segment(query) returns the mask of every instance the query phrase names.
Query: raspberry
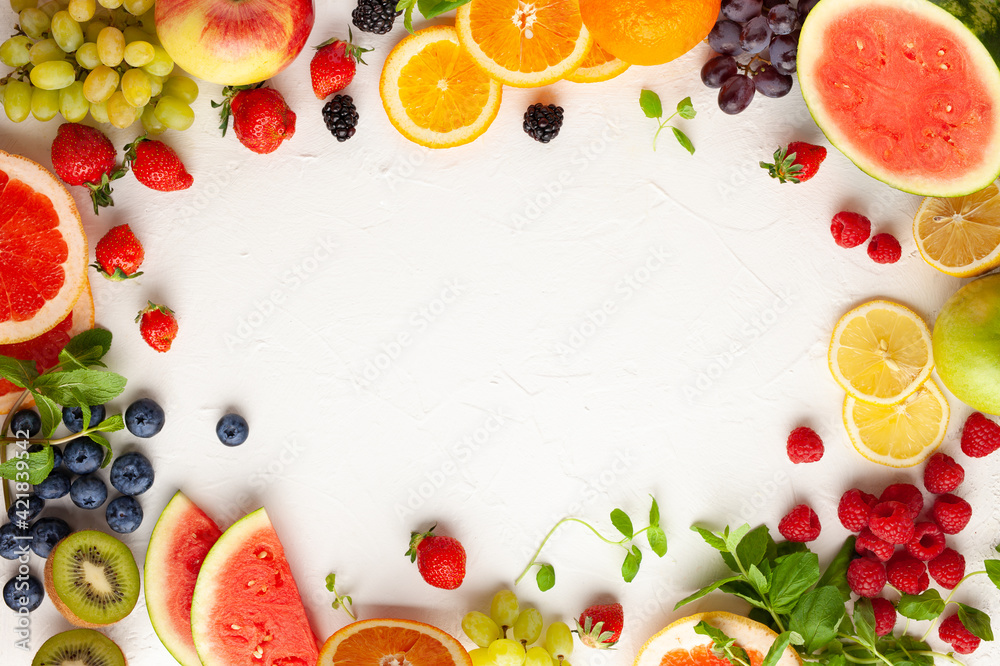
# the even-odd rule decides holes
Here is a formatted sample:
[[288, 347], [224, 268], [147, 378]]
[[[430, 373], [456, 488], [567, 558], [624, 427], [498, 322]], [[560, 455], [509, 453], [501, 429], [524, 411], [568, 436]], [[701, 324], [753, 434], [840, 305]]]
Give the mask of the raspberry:
[[965, 575], [965, 557], [951, 548], [945, 548], [942, 553], [928, 563], [928, 570], [932, 578], [942, 587], [950, 590], [955, 588]]
[[821, 527], [817, 514], [806, 504], [801, 504], [796, 506], [779, 522], [778, 531], [786, 540], [794, 542], [809, 542], [815, 540], [820, 535]]
[[884, 636], [890, 634], [894, 629], [897, 617], [897, 613], [895, 607], [889, 600], [882, 597], [876, 597], [871, 599], [875, 617], [875, 628], [877, 636]]
[[979, 646], [981, 639], [970, 632], [964, 625], [957, 614], [953, 614], [943, 620], [939, 628], [939, 638], [952, 646], [954, 652], [961, 654], [969, 654], [975, 651]]
[[922, 492], [915, 486], [911, 484], [897, 483], [889, 486], [885, 488], [879, 498], [879, 502], [895, 501], [906, 505], [909, 510], [911, 518], [915, 520], [923, 509], [924, 503]]
[[889, 233], [879, 233], [872, 237], [867, 249], [868, 256], [875, 262], [882, 264], [891, 264], [897, 262], [901, 256], [901, 248], [897, 239]]
[[985, 457], [1000, 448], [1000, 426], [979, 412], [974, 412], [966, 421], [963, 427], [961, 439], [961, 449], [967, 455], [974, 458]]
[[926, 564], [904, 553], [898, 553], [888, 562], [886, 567], [888, 583], [905, 594], [918, 595], [925, 591], [929, 585], [929, 580]]
[[930, 512], [932, 518], [944, 534], [956, 534], [963, 530], [970, 521], [972, 510], [971, 505], [963, 499], [952, 494], [943, 494], [936, 497]]
[[942, 453], [936, 453], [931, 456], [924, 470], [924, 484], [927, 490], [934, 494], [950, 493], [960, 485], [964, 479], [965, 473], [963, 467], [951, 457]]
[[875, 536], [891, 544], [905, 544], [912, 540], [914, 532], [913, 518], [908, 507], [903, 503], [895, 501], [883, 501], [874, 506], [869, 517], [868, 527]]
[[872, 506], [865, 498], [866, 494], [857, 489], [849, 489], [841, 498], [838, 507], [838, 517], [843, 526], [850, 531], [857, 533], [867, 525]]
[[876, 559], [868, 557], [853, 559], [848, 566], [846, 577], [852, 592], [862, 597], [875, 597], [881, 592], [887, 581], [887, 575], [885, 565]]
[[851, 248], [859, 246], [869, 238], [871, 230], [871, 222], [867, 217], [853, 212], [841, 211], [832, 218], [831, 231], [837, 245], [846, 248]]
[[805, 426], [794, 429], [788, 436], [786, 446], [788, 458], [795, 464], [816, 462], [822, 458], [824, 451], [823, 442], [817, 433], [810, 428]]
[[869, 553], [882, 562], [886, 562], [892, 557], [894, 550], [893, 545], [879, 538], [872, 533], [868, 527], [862, 529], [856, 540], [855, 549], [857, 553], [862, 555]]
[[915, 525], [914, 537], [906, 546], [906, 551], [916, 559], [926, 562], [932, 560], [943, 552], [945, 548], [945, 537], [938, 526], [931, 522], [922, 522]]

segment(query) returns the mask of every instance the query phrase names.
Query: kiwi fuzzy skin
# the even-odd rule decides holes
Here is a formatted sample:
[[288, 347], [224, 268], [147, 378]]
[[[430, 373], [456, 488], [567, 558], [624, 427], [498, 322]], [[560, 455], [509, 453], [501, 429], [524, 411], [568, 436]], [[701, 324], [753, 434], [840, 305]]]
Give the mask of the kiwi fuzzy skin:
[[[78, 616], [65, 604], [56, 591], [53, 572], [55, 559], [59, 549], [67, 543], [67, 539], [63, 539], [53, 548], [46, 560], [44, 571], [44, 586], [47, 594], [61, 615], [69, 622], [76, 627], [94, 629], [109, 626], [114, 623], [97, 624], [85, 621]], [[129, 609], [127, 616], [133, 609]]]

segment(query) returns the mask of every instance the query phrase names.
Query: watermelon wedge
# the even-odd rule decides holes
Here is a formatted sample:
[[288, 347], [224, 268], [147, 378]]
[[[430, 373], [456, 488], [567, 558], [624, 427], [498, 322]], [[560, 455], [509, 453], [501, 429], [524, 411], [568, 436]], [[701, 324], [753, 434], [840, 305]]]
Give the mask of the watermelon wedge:
[[201, 568], [194, 591], [191, 619], [193, 637], [199, 658], [204, 666], [315, 666], [318, 659], [318, 643], [312, 631], [282, 546], [265, 510], [259, 509], [232, 525], [219, 539], [209, 552]]
[[796, 68], [802, 93], [812, 116], [831, 142], [866, 173], [900, 190], [926, 196], [954, 197], [985, 189], [1000, 173], [1000, 2], [990, 0], [821, 0], [808, 15], [800, 34]]
[[163, 510], [153, 530], [147, 551], [144, 570], [146, 605], [152, 625], [161, 641], [170, 653], [182, 666], [202, 666], [194, 645], [191, 628], [191, 609], [196, 580], [206, 555], [222, 534], [218, 526], [196, 505], [179, 490]]

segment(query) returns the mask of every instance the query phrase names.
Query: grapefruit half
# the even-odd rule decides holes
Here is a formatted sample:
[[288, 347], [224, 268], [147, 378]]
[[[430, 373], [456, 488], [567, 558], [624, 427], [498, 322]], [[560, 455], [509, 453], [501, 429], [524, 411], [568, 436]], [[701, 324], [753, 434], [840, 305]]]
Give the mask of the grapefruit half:
[[[677, 620], [650, 638], [640, 650], [633, 666], [720, 666], [729, 662], [714, 656], [711, 649], [712, 643], [710, 638], [695, 632], [695, 626], [702, 621], [720, 630], [736, 641], [736, 645], [746, 650], [751, 659], [752, 666], [760, 666], [777, 636], [771, 629], [760, 623], [743, 616], [721, 611], [697, 614]], [[788, 646], [777, 662], [777, 666], [801, 666], [802, 662], [795, 650]]]

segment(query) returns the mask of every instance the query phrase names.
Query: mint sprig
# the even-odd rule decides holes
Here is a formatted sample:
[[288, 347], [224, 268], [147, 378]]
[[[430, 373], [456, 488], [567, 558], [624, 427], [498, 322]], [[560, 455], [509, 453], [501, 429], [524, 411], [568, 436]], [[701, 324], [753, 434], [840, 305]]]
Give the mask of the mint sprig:
[[658, 95], [653, 91], [644, 88], [640, 93], [639, 104], [647, 118], [655, 119], [660, 123], [653, 139], [653, 149], [656, 150], [656, 141], [661, 131], [666, 127], [670, 127], [676, 139], [690, 154], [694, 154], [695, 148], [686, 134], [676, 127], [668, 124], [676, 115], [686, 119], [693, 119], [697, 114], [694, 108], [690, 97], [686, 97], [678, 103], [675, 112], [665, 119], [661, 120], [663, 113], [662, 104]]
[[412, 17], [415, 7], [425, 19], [431, 19], [458, 8], [463, 5], [468, 4], [472, 0], [398, 0], [396, 7], [396, 11], [404, 11], [404, 27], [408, 32], [413, 33]]
[[342, 595], [337, 592], [335, 583], [336, 579], [335, 573], [330, 573], [326, 579], [326, 589], [336, 595], [331, 607], [336, 610], [342, 608], [353, 621], [357, 621], [357, 618], [351, 609], [353, 603], [352, 596]]

